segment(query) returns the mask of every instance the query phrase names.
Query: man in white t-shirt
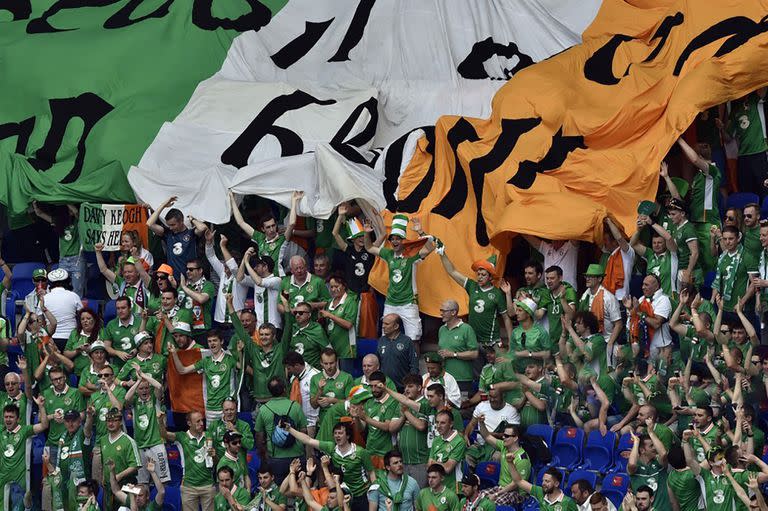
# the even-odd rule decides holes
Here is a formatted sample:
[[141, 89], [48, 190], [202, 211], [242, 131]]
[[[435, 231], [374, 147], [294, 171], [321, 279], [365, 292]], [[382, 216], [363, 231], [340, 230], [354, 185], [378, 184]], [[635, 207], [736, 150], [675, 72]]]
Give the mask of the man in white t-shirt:
[[653, 334], [650, 340], [650, 359], [655, 360], [658, 356], [666, 355], [665, 351], [672, 351], [672, 339], [668, 321], [672, 313], [671, 299], [661, 291], [660, 279], [655, 274], [649, 274], [644, 279], [642, 285], [643, 296], [637, 301], [628, 296], [624, 300], [625, 307], [631, 312], [633, 319], [640, 315], [644, 318], [648, 328], [653, 330]]
[[282, 327], [282, 317], [277, 308], [282, 279], [274, 274], [275, 263], [270, 256], [262, 255], [252, 261], [251, 259], [256, 252], [255, 247], [250, 247], [245, 254], [236, 275], [237, 280], [243, 284], [254, 288], [254, 310], [257, 317], [258, 325], [268, 322], [273, 324], [279, 331]]
[[536, 250], [544, 256], [543, 267], [548, 268], [552, 266], [559, 266], [563, 272], [563, 280], [576, 287], [577, 270], [579, 242], [572, 240], [558, 240], [546, 241], [536, 236], [530, 235], [523, 235], [524, 239]]
[[[77, 327], [76, 316], [78, 311], [83, 308], [81, 299], [77, 294], [70, 290], [71, 286], [69, 274], [65, 269], [55, 269], [48, 273], [49, 291], [46, 295], [44, 300], [45, 308], [51, 312], [57, 321], [57, 326], [54, 334], [53, 339], [60, 351], [63, 352], [71, 331]], [[45, 313], [44, 309], [41, 313]]]
[[[470, 422], [464, 430], [464, 436], [469, 446], [469, 436], [475, 428], [481, 416], [485, 419], [486, 427], [491, 434], [501, 431], [500, 426], [505, 425], [520, 425], [520, 415], [516, 408], [505, 402], [503, 392], [497, 389], [490, 389], [487, 395], [488, 399], [477, 404]], [[468, 463], [473, 466], [482, 461], [491, 461], [494, 453], [499, 452], [491, 445], [487, 445], [482, 435], [477, 435], [476, 443], [468, 449], [466, 454]]]
[[211, 271], [216, 273], [219, 281], [218, 290], [214, 310], [214, 321], [225, 328], [232, 326], [227, 313], [226, 295], [231, 293], [233, 297], [233, 304], [236, 311], [243, 310], [248, 290], [246, 286], [235, 279], [238, 265], [228, 249], [226, 236], [220, 235], [220, 247], [224, 261], [219, 260], [215, 252], [213, 243], [215, 235], [215, 231], [209, 228], [204, 233], [206, 242], [205, 249], [206, 258], [211, 266]]

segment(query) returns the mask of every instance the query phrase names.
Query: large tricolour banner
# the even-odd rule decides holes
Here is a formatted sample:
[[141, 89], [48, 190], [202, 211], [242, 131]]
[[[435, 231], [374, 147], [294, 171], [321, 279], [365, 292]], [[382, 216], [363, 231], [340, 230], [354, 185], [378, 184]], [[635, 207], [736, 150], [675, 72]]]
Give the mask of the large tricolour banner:
[[[306, 191], [299, 213], [325, 219], [340, 201], [359, 198], [374, 209], [419, 215], [426, 230], [440, 237], [460, 271], [468, 273], [472, 260], [505, 253], [511, 234], [523, 232], [551, 238], [600, 239], [603, 219], [609, 212], [630, 231], [637, 202], [655, 195], [659, 161], [700, 110], [740, 96], [768, 82], [762, 62], [768, 40], [762, 20], [768, 10], [764, 2], [727, 0], [558, 0], [484, 1], [309, 0], [249, 2], [251, 13], [222, 13], [222, 8], [236, 2], [199, 1], [137, 7], [136, 2], [119, 2], [95, 10], [73, 0], [47, 8], [15, 13], [10, 51], [20, 62], [37, 35], [79, 54], [76, 61], [61, 51], [16, 81], [0, 75], [6, 90], [20, 90], [28, 100], [21, 106], [3, 96], [0, 132], [7, 190], [0, 190], [0, 201], [20, 215], [26, 199], [128, 202], [122, 170], [135, 163], [126, 177], [137, 197], [155, 206], [174, 194], [183, 212], [216, 223], [230, 219], [227, 191], [266, 196], [288, 206], [293, 189]], [[439, 262], [429, 257], [418, 273], [422, 311], [435, 315], [442, 298], [464, 296], [444, 275]], [[51, 69], [72, 76], [79, 65], [86, 68], [80, 91], [68, 90], [64, 103], [48, 101], [53, 116], [47, 136], [40, 135], [40, 112], [53, 85], [39, 78]], [[373, 285], [385, 291], [383, 267], [377, 265]], [[111, 20], [93, 24], [97, 11]], [[87, 94], [92, 87], [107, 106]]]

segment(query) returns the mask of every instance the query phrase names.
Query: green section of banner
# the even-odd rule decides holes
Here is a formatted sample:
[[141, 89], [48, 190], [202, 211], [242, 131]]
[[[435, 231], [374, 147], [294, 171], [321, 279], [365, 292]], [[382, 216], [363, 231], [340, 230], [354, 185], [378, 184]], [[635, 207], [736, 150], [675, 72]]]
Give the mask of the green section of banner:
[[219, 70], [233, 39], [242, 31], [261, 28], [288, 0], [262, 0], [262, 4], [231, 0], [104, 0], [101, 7], [86, 7], [92, 0], [42, 1], [19, 0], [12, 8], [0, 7], [0, 19], [9, 20], [9, 12], [15, 20], [0, 22], [0, 132], [0, 202], [8, 208], [12, 228], [29, 222], [25, 212], [32, 200], [57, 203], [75, 202], [128, 203], [136, 200], [126, 178], [129, 166], [138, 162], [164, 121], [172, 120], [184, 107], [198, 83]]

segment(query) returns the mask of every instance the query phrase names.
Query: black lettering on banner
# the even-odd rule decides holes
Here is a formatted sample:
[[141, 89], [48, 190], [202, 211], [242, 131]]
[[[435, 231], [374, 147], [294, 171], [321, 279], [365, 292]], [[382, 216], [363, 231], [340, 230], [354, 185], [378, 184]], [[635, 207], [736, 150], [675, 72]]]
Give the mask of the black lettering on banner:
[[582, 136], [562, 136], [562, 126], [553, 137], [551, 145], [545, 156], [539, 162], [524, 161], [519, 164], [517, 173], [507, 182], [521, 189], [529, 189], [533, 184], [537, 173], [553, 170], [561, 167], [570, 152], [576, 149], [587, 149]]
[[[212, 13], [213, 0], [194, 0], [192, 19], [193, 23], [200, 28], [206, 30], [215, 30], [219, 28], [235, 30], [241, 32], [252, 30], [256, 31], [268, 24], [271, 19], [271, 13], [270, 9], [258, 0], [245, 0], [250, 7], [251, 12], [243, 15], [234, 20], [214, 17]], [[223, 0], [227, 2], [232, 0]]]
[[[612, 37], [604, 46], [599, 49], [584, 63], [584, 75], [589, 80], [604, 85], [614, 85], [619, 83], [621, 78], [617, 78], [613, 73], [613, 63], [616, 52], [623, 43], [633, 40], [632, 36], [617, 34]], [[673, 28], [682, 24], [684, 20], [683, 14], [679, 12], [672, 16], [668, 16], [664, 19], [650, 41], [660, 39], [659, 43], [643, 62], [650, 62], [657, 56], [666, 43]], [[631, 64], [629, 64], [622, 77], [628, 75]]]
[[130, 18], [131, 15], [145, 0], [130, 0], [128, 3], [112, 16], [106, 20], [103, 26], [108, 29], [114, 29], [127, 27], [151, 18], [164, 18], [170, 11], [170, 7], [174, 0], [167, 0], [153, 12], [139, 17], [135, 19]]
[[[372, 140], [375, 135], [378, 118], [378, 103], [377, 99], [372, 97], [365, 102], [357, 106], [345, 121], [330, 142], [339, 144], [343, 143], [358, 147], [360, 147]], [[368, 111], [370, 116], [369, 120], [364, 129], [359, 133], [348, 140], [345, 139], [351, 132], [360, 116], [364, 110]]]
[[267, 135], [272, 135], [277, 138], [281, 146], [281, 157], [301, 154], [303, 150], [303, 143], [299, 135], [289, 129], [273, 125], [286, 112], [299, 109], [311, 104], [316, 104], [324, 106], [334, 104], [336, 100], [319, 100], [305, 92], [298, 90], [290, 94], [279, 96], [271, 100], [229, 147], [222, 154], [220, 162], [241, 168], [247, 165], [250, 154], [262, 138]]
[[52, 118], [49, 130], [42, 147], [37, 150], [34, 157], [29, 158], [29, 162], [34, 168], [44, 171], [50, 169], [57, 160], [57, 154], [62, 145], [64, 135], [69, 122], [76, 117], [82, 119], [84, 125], [83, 130], [77, 145], [77, 152], [74, 165], [70, 172], [59, 182], [63, 184], [71, 183], [77, 180], [81, 173], [86, 152], [85, 142], [90, 132], [99, 120], [108, 114], [114, 107], [99, 96], [89, 91], [76, 97], [49, 100]]
[[308, 20], [305, 24], [305, 31], [287, 44], [270, 57], [273, 62], [281, 69], [286, 69], [294, 64], [308, 53], [314, 46], [332, 23], [334, 18], [323, 22], [310, 22]]
[[22, 155], [26, 154], [28, 142], [34, 128], [35, 122], [35, 117], [31, 117], [18, 123], [7, 123], [0, 125], [0, 140], [6, 139], [14, 136], [18, 137], [15, 152]]
[[61, 29], [53, 27], [48, 20], [62, 10], [89, 7], [105, 7], [113, 4], [121, 0], [59, 0], [49, 8], [38, 18], [30, 20], [26, 28], [28, 34], [48, 33], [65, 32], [63, 31], [77, 30], [77, 28], [69, 29]]
[[[532, 58], [521, 51], [515, 43], [510, 42], [506, 45], [495, 42], [491, 36], [486, 39], [475, 43], [467, 57], [457, 66], [457, 71], [463, 78], [470, 79], [509, 79], [521, 70], [535, 63]], [[503, 68], [504, 78], [489, 76], [483, 64], [489, 59], [495, 56], [502, 57], [508, 60], [517, 58], [517, 62], [511, 69]]]
[[384, 161], [385, 179], [383, 186], [383, 192], [387, 203], [386, 208], [392, 212], [412, 213], [418, 211], [423, 200], [429, 193], [434, 183], [435, 171], [434, 156], [428, 170], [422, 180], [404, 200], [398, 200], [396, 193], [400, 176], [400, 171], [404, 154], [405, 145], [409, 135], [416, 130], [423, 130], [428, 143], [427, 152], [434, 155], [435, 139], [435, 126], [424, 126], [410, 131], [399, 138], [388, 147]]
[[461, 117], [448, 132], [446, 137], [454, 156], [454, 173], [452, 183], [447, 193], [441, 200], [431, 211], [448, 219], [451, 219], [464, 208], [468, 194], [468, 184], [464, 170], [460, 163], [457, 151], [460, 144], [465, 141], [477, 141], [479, 138], [473, 126], [465, 118]]
[[32, 10], [31, 0], [0, 0], [0, 10], [9, 11], [13, 16], [13, 21], [16, 21], [30, 18]]
[[341, 62], [350, 60], [349, 55], [350, 51], [359, 43], [362, 38], [370, 16], [371, 11], [376, 1], [377, 0], [360, 0], [346, 33], [336, 53], [327, 62]]
[[715, 53], [713, 57], [720, 57], [729, 53], [748, 42], [752, 38], [768, 31], [768, 15], [757, 22], [742, 16], [729, 18], [721, 21], [706, 30], [695, 38], [691, 40], [679, 57], [673, 72], [674, 76], [679, 76], [683, 66], [693, 52], [723, 38], [728, 37]]
[[[353, 163], [364, 165], [373, 169], [378, 159], [381, 155], [381, 149], [375, 149], [362, 152], [352, 145], [345, 143], [337, 143], [331, 142], [329, 145], [341, 156]], [[371, 160], [366, 159], [366, 156], [362, 153], [372, 153], [373, 155]]]

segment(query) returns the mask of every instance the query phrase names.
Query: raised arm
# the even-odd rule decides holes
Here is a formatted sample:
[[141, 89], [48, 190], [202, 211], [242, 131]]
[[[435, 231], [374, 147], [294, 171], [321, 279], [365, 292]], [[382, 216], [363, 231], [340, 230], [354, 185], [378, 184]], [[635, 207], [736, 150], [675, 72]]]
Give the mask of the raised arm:
[[94, 245], [94, 249], [97, 263], [99, 269], [102, 274], [110, 283], [114, 283], [116, 279], [116, 275], [107, 265], [103, 257], [103, 243], [98, 243]]
[[388, 394], [402, 405], [406, 406], [415, 412], [418, 412], [420, 408], [420, 404], [417, 402], [410, 399], [404, 395], [397, 392], [387, 387], [380, 382], [376, 381], [372, 385], [376, 386], [388, 393]]
[[636, 473], [639, 456], [639, 439], [634, 432], [630, 431], [632, 442], [632, 448], [628, 460], [627, 467], [627, 472], [629, 475], [633, 475]]
[[612, 235], [619, 245], [621, 252], [628, 252], [631, 248], [627, 240], [610, 217], [606, 217], [606, 223], [610, 230]]
[[341, 234], [341, 227], [346, 220], [346, 216], [348, 211], [348, 207], [347, 203], [343, 203], [338, 206], [337, 211], [337, 217], [333, 227], [332, 234], [337, 245], [342, 252], [345, 252], [348, 246], [346, 241]]
[[207, 229], [208, 231], [208, 226], [202, 221], [196, 218], [191, 215], [186, 216], [193, 227], [195, 235], [198, 236], [202, 235]]
[[251, 239], [255, 230], [255, 229], [246, 222], [243, 217], [239, 209], [232, 191], [229, 191], [229, 198], [233, 215], [236, 222], [243, 232]]
[[526, 493], [530, 494], [532, 489], [532, 484], [523, 478], [517, 469], [514, 463], [514, 453], [507, 453], [505, 460], [503, 461], [507, 463], [510, 475], [518, 488]]
[[660, 167], [660, 175], [662, 179], [664, 179], [671, 196], [677, 199], [681, 199], [679, 192], [674, 182], [671, 178], [668, 173], [668, 164], [664, 161], [662, 161]]
[[176, 433], [168, 431], [166, 424], [165, 412], [161, 411], [157, 412], [158, 423], [160, 434], [162, 438], [169, 442], [176, 442]]
[[709, 163], [696, 153], [696, 151], [688, 145], [686, 141], [681, 137], [676, 141], [689, 161], [694, 164], [695, 167], [707, 175], [709, 168]]
[[213, 272], [214, 272], [221, 277], [224, 273], [224, 264], [217, 258], [214, 247], [214, 239], [216, 231], [212, 229], [207, 229], [204, 233], [205, 241], [205, 254]]
[[366, 219], [364, 223], [364, 246], [366, 251], [371, 254], [375, 256], [379, 256], [380, 252], [380, 247], [374, 245], [371, 241], [371, 237], [375, 232], [371, 222], [369, 219]]
[[207, 303], [211, 298], [207, 293], [198, 292], [190, 288], [187, 284], [186, 277], [182, 274], [180, 277], [180, 286], [183, 291], [190, 297], [197, 302], [201, 304]]
[[181, 361], [178, 356], [177, 350], [173, 343], [168, 343], [168, 350], [172, 357], [173, 363], [175, 367], [179, 374], [183, 375], [195, 372], [195, 368], [194, 365], [184, 365]]
[[467, 283], [468, 277], [457, 271], [447, 255], [442, 249], [439, 254], [443, 266], [450, 277], [458, 284], [463, 287]]
[[319, 440], [312, 438], [307, 434], [297, 430], [289, 425], [288, 428], [288, 432], [304, 445], [315, 449], [319, 449], [320, 445]]
[[177, 196], [172, 196], [164, 202], [155, 210], [151, 214], [146, 223], [149, 229], [158, 236], [162, 236], [165, 232], [165, 227], [158, 223], [161, 212], [166, 208], [171, 207], [175, 203], [178, 198]]
[[291, 206], [288, 223], [284, 236], [286, 241], [288, 241], [292, 238], [294, 230], [297, 220], [297, 215], [298, 205], [300, 201], [304, 196], [304, 191], [294, 191], [291, 198]]

